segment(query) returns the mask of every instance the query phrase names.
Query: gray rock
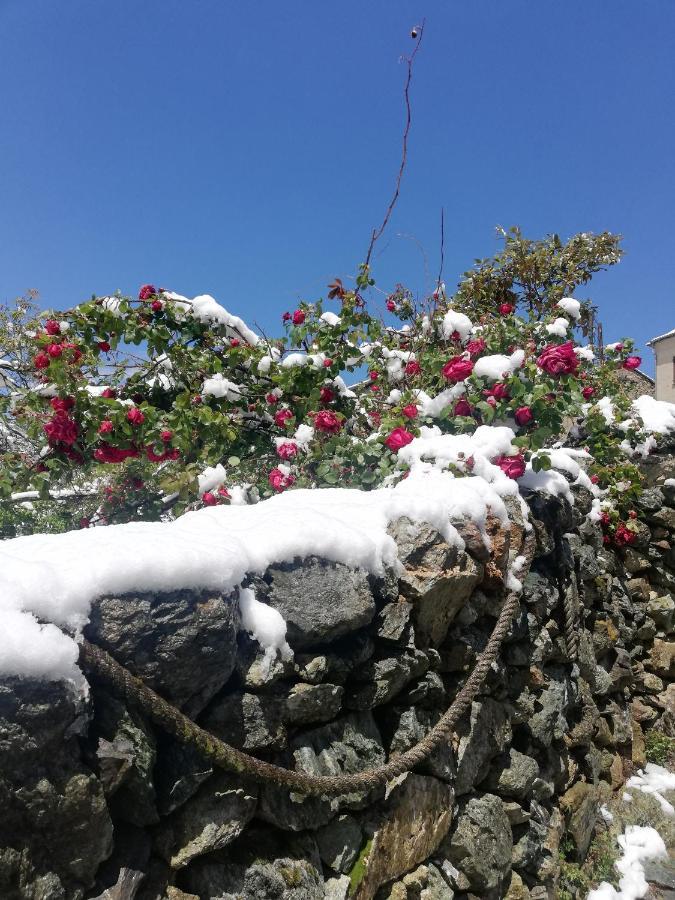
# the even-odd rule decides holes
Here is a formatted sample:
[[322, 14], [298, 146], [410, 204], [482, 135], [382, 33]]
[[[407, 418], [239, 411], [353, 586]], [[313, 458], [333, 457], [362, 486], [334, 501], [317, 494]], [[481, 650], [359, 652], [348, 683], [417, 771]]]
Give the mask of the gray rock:
[[324, 886], [324, 900], [348, 900], [350, 886], [351, 882], [349, 877], [345, 875], [338, 876], [340, 877], [326, 879]]
[[[371, 712], [367, 711], [347, 715], [331, 723], [296, 736], [290, 743], [289, 751], [278, 759], [279, 764], [313, 775], [332, 775], [356, 773], [382, 764], [385, 760], [383, 742]], [[381, 791], [348, 794], [344, 796], [328, 798], [290, 793], [284, 789], [267, 784], [262, 787], [258, 817], [284, 830], [298, 831], [317, 828], [327, 823], [342, 809], [360, 809]]]
[[472, 702], [470, 718], [467, 724], [465, 719], [457, 730], [460, 738], [457, 754], [456, 792], [458, 796], [468, 792], [486, 777], [492, 759], [503, 750], [511, 738], [511, 728], [508, 708], [503, 704], [489, 698]]
[[161, 815], [168, 815], [188, 800], [211, 775], [214, 771], [212, 765], [192, 746], [162, 735], [157, 748], [157, 761], [155, 773], [155, 784], [158, 808]]
[[647, 602], [647, 613], [654, 621], [659, 628], [667, 633], [672, 632], [675, 621], [675, 601], [671, 595], [657, 597]]
[[134, 826], [127, 826], [117, 823], [115, 829], [115, 841], [113, 853], [99, 868], [94, 890], [98, 894], [91, 900], [132, 900], [136, 897], [149, 869], [149, 864], [151, 841], [147, 831]]
[[321, 864], [315, 840], [310, 836], [285, 835], [265, 829], [251, 828], [228, 850], [213, 854], [204, 860], [198, 860], [185, 871], [182, 883], [185, 889], [202, 898], [216, 898], [220, 900], [324, 900], [324, 882]]
[[[424, 738], [442, 715], [441, 710], [429, 710], [419, 707], [397, 708], [388, 711], [381, 726], [385, 735], [389, 754], [402, 754]], [[452, 784], [456, 775], [456, 770], [453, 750], [450, 741], [443, 741], [421, 765], [420, 770]]]
[[331, 822], [316, 831], [315, 836], [321, 859], [333, 871], [344, 874], [349, 872], [358, 856], [363, 842], [363, 832], [357, 820], [349, 814], [339, 816]]
[[332, 643], [329, 648], [320, 653], [296, 653], [294, 669], [298, 677], [305, 682], [315, 684], [325, 681], [337, 684], [343, 684], [352, 672], [368, 660], [373, 654], [375, 645], [370, 636], [363, 631]]
[[94, 601], [84, 636], [109, 651], [115, 659], [145, 681], [152, 688], [191, 715], [197, 714], [226, 683], [234, 668], [236, 653], [236, 604], [234, 600], [214, 593], [182, 590], [157, 594], [143, 594], [101, 598]]
[[381, 705], [390, 701], [411, 681], [425, 673], [429, 665], [428, 657], [424, 652], [415, 648], [411, 648], [396, 657], [378, 660], [370, 660], [353, 673], [353, 682], [348, 683], [345, 698], [345, 704], [348, 708], [362, 710]]
[[157, 850], [170, 864], [173, 869], [183, 868], [197, 857], [222, 849], [239, 836], [254, 814], [257, 802], [256, 792], [250, 785], [246, 785], [237, 777], [229, 773], [219, 771], [183, 806], [163, 822], [156, 837], [155, 845]]
[[156, 757], [156, 745], [154, 736], [139, 714], [126, 708], [124, 704], [100, 689], [95, 696], [95, 715], [92, 730], [94, 735], [98, 735], [97, 755], [100, 775], [109, 807], [116, 819], [121, 819], [138, 826], [152, 825], [158, 821], [153, 773]]
[[419, 867], [406, 875], [399, 881], [382, 889], [377, 895], [377, 900], [453, 900], [456, 895], [445, 879], [440, 869], [430, 862]]
[[497, 796], [489, 794], [470, 798], [461, 805], [457, 816], [455, 829], [441, 847], [441, 852], [466, 878], [468, 888], [483, 897], [487, 891], [498, 890], [507, 885], [511, 867], [512, 845], [512, 830], [501, 801]]
[[493, 760], [489, 774], [482, 787], [503, 796], [522, 800], [529, 796], [535, 779], [539, 773], [539, 765], [535, 759], [519, 752], [512, 747], [507, 752], [500, 754]]
[[548, 685], [536, 699], [536, 711], [528, 720], [527, 725], [532, 736], [537, 742], [546, 747], [550, 745], [554, 739], [561, 740], [568, 729], [567, 723], [564, 715], [570, 703], [570, 689], [569, 680], [563, 670], [556, 667], [550, 667], [546, 672]]
[[265, 654], [259, 643], [244, 632], [240, 632], [238, 636], [238, 649], [236, 661], [236, 671], [245, 688], [256, 690], [267, 688], [283, 679], [292, 677], [294, 669], [293, 660], [278, 654], [272, 662]]
[[0, 746], [2, 753], [0, 772], [0, 896], [9, 900], [28, 898], [68, 898], [81, 896], [83, 889], [93, 886], [98, 867], [112, 851], [112, 827], [101, 784], [81, 761], [78, 737], [86, 726], [88, 711], [86, 704], [64, 683], [34, 681], [30, 679], [4, 678], [0, 680]]
[[280, 612], [287, 623], [287, 640], [293, 648], [302, 648], [333, 640], [371, 623], [376, 611], [374, 599], [367, 574], [360, 570], [353, 570], [341, 564], [331, 563], [315, 558], [311, 558], [298, 563], [288, 564], [268, 569], [259, 593], [264, 594], [267, 603]]
[[592, 836], [598, 815], [600, 797], [598, 788], [592, 785], [578, 781], [561, 798], [560, 807], [565, 816], [566, 828], [574, 844], [577, 859], [581, 861], [585, 858]]
[[325, 683], [315, 685], [303, 683], [297, 683], [291, 689], [286, 698], [283, 713], [284, 718], [289, 724], [302, 725], [329, 721], [336, 717], [341, 708], [344, 691], [342, 686]]
[[249, 750], [268, 749], [284, 749], [288, 735], [283, 721], [284, 705], [280, 698], [250, 693], [235, 692], [216, 698], [202, 716], [200, 723], [203, 727], [227, 743], [241, 749]]
[[411, 603], [399, 597], [396, 601], [386, 604], [378, 613], [375, 621], [377, 637], [381, 640], [397, 644], [409, 645], [411, 638], [411, 619], [413, 607]]

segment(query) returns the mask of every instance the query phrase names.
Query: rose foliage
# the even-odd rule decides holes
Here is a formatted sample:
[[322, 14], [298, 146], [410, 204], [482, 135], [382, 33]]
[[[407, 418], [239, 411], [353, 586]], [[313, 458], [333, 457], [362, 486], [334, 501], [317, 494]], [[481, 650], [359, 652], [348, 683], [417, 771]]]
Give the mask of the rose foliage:
[[[504, 251], [466, 273], [453, 297], [442, 287], [419, 300], [401, 286], [380, 299], [369, 270], [363, 266], [350, 288], [336, 278], [325, 298], [300, 303], [297, 309], [279, 312], [284, 336], [273, 340], [260, 336], [208, 296], [189, 299], [147, 283], [135, 297], [95, 297], [66, 312], [52, 313], [23, 334], [15, 379], [7, 381], [0, 411], [0, 424], [22, 434], [22, 443], [4, 448], [0, 493], [8, 504], [20, 492], [35, 492], [31, 502], [60, 506], [64, 528], [176, 516], [188, 509], [231, 502], [253, 502], [287, 489], [340, 485], [369, 489], [394, 482], [407, 474], [398, 452], [430, 425], [445, 433], [470, 433], [480, 424], [509, 424], [517, 434], [518, 455], [494, 460], [511, 478], [521, 478], [528, 458], [538, 470], [550, 464], [544, 451], [576, 424], [571, 437], [594, 453], [589, 473], [615, 504], [606, 528], [625, 542], [627, 511], [639, 484], [637, 469], [618, 448], [621, 441], [639, 441], [639, 427], [614, 431], [595, 401], [609, 396], [618, 419], [630, 409], [619, 372], [636, 364], [629, 339], [600, 359], [597, 348], [579, 346], [594, 335], [594, 308], [565, 300], [595, 272], [621, 258], [616, 236], [579, 234], [564, 244], [555, 235], [539, 242], [526, 240], [514, 229], [504, 234]], [[11, 533], [31, 530], [24, 524]]]

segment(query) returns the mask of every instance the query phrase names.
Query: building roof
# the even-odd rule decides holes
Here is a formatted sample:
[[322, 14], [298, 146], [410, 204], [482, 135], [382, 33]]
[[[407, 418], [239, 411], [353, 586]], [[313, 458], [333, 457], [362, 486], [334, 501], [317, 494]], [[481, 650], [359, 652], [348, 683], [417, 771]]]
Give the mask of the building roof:
[[647, 346], [652, 346], [656, 343], [666, 338], [675, 336], [675, 329], [672, 330], [654, 338], [647, 342]]

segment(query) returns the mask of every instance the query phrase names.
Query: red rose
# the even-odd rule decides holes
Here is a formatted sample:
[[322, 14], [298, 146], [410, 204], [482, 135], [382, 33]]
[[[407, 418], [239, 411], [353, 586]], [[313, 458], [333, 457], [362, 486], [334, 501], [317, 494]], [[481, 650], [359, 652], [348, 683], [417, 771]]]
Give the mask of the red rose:
[[129, 458], [139, 456], [139, 451], [135, 449], [124, 449], [113, 447], [106, 446], [96, 449], [93, 454], [94, 458], [99, 462], [104, 463], [120, 463]]
[[305, 322], [306, 316], [305, 311], [298, 309], [293, 312], [292, 316], [292, 320], [293, 324], [297, 326], [301, 325]]
[[333, 359], [327, 358], [323, 360], [323, 365], [326, 369], [327, 368], [331, 367], [333, 363]]
[[109, 399], [113, 399], [116, 398], [117, 394], [116, 390], [110, 388], [106, 388], [101, 392], [101, 397]]
[[457, 342], [461, 340], [461, 336], [459, 332], [460, 331], [455, 330], [451, 333], [450, 337], [452, 341]]
[[481, 338], [472, 340], [467, 343], [466, 348], [470, 355], [476, 355], [484, 351], [486, 347], [486, 342]]
[[50, 359], [48, 355], [43, 352], [39, 352], [34, 358], [33, 362], [36, 369], [43, 369], [47, 368], [50, 364]]
[[620, 523], [617, 528], [614, 537], [615, 543], [620, 547], [633, 545], [637, 538], [637, 534], [626, 527], [625, 523]]
[[505, 316], [511, 314], [514, 310], [514, 305], [507, 303], [502, 303], [499, 307], [500, 314]]
[[55, 397], [50, 400], [50, 405], [52, 409], [58, 412], [65, 412], [73, 408], [75, 404], [75, 400], [71, 395], [64, 398]]
[[588, 386], [583, 388], [582, 393], [582, 397], [586, 400], [588, 400], [594, 395], [595, 391], [593, 387]]
[[534, 418], [531, 408], [527, 406], [519, 407], [515, 412], [514, 417], [517, 424], [522, 427], [532, 422]]
[[173, 434], [170, 430], [162, 430], [160, 433], [161, 440], [166, 443], [172, 440]]
[[162, 301], [156, 300], [152, 302], [151, 307], [152, 311], [156, 313], [162, 311], [163, 307]]
[[406, 417], [410, 419], [415, 419], [418, 415], [418, 411], [417, 406], [413, 404], [409, 404], [402, 409], [402, 414]]
[[497, 459], [493, 460], [493, 464], [497, 465], [509, 478], [516, 479], [520, 478], [525, 473], [526, 467], [525, 461], [522, 455], [509, 456], [501, 455]]
[[320, 398], [321, 402], [326, 403], [332, 402], [335, 398], [335, 394], [330, 388], [326, 387], [322, 387], [320, 391]]
[[107, 434], [112, 432], [114, 426], [112, 420], [106, 419], [101, 422], [98, 431], [99, 434]]
[[141, 425], [145, 420], [145, 416], [143, 412], [137, 407], [132, 407], [127, 413], [127, 420], [133, 425]]
[[455, 405], [453, 412], [455, 416], [470, 416], [472, 413], [472, 407], [469, 402], [465, 399], [460, 399]]
[[293, 418], [293, 413], [288, 409], [281, 409], [275, 413], [274, 417], [274, 421], [276, 425], [283, 428], [286, 424], [286, 421]]
[[375, 370], [369, 372], [369, 377], [371, 381], [377, 381], [379, 378], [379, 372]]
[[493, 409], [497, 407], [497, 403], [496, 399], [492, 396], [488, 396], [486, 399], [486, 403], [492, 407]]
[[292, 442], [285, 442], [277, 446], [277, 455], [283, 460], [287, 461], [293, 459], [298, 454], [298, 448], [296, 444]]
[[600, 522], [603, 527], [605, 527], [609, 525], [611, 520], [609, 514], [606, 512], [602, 512], [600, 518]]
[[381, 424], [381, 415], [378, 411], [373, 411], [369, 413], [369, 417], [375, 426], [379, 428]]
[[51, 344], [47, 347], [47, 352], [51, 358], [57, 358], [61, 356], [63, 349], [60, 344], [55, 343]]
[[634, 510], [630, 510], [628, 514], [629, 518], [634, 520], [638, 518], [638, 513]]
[[100, 341], [97, 345], [99, 349], [103, 352], [107, 352], [106, 353], [110, 351], [111, 347], [110, 343], [106, 341]]
[[314, 416], [314, 424], [316, 429], [330, 434], [337, 434], [341, 430], [343, 423], [341, 419], [332, 411], [328, 410], [321, 410]]
[[285, 312], [282, 316], [282, 321], [285, 322], [290, 321], [292, 317], [290, 313], [289, 312]]
[[213, 493], [207, 491], [203, 493], [201, 498], [204, 505], [208, 506], [212, 506], [217, 504], [217, 499]]
[[157, 293], [155, 286], [147, 284], [142, 286], [140, 290], [138, 295], [140, 300], [147, 300], [151, 297]]
[[193, 405], [201, 405], [203, 401], [203, 399], [201, 395], [195, 395], [192, 399], [192, 401], [191, 401]]
[[76, 441], [78, 434], [78, 428], [76, 423], [64, 412], [59, 411], [42, 427], [47, 436], [49, 444], [53, 445], [57, 443], [62, 443], [68, 446], [72, 445]]
[[420, 364], [415, 360], [410, 360], [406, 365], [404, 370], [405, 374], [413, 376], [420, 374], [421, 370]]
[[225, 499], [231, 499], [231, 496], [229, 492], [224, 486], [220, 486], [217, 490], [217, 495]]
[[240, 346], [240, 340], [236, 338], [232, 338], [230, 341], [230, 346], [233, 348]]
[[179, 458], [181, 452], [176, 448], [167, 450], [163, 453], [156, 453], [154, 449], [150, 444], [145, 449], [147, 458], [152, 462], [162, 462], [169, 459], [172, 460]]
[[464, 359], [460, 357], [454, 357], [448, 361], [442, 369], [442, 373], [445, 378], [455, 383], [463, 381], [471, 375], [474, 365], [472, 361]]
[[48, 335], [54, 336], [60, 334], [60, 326], [58, 321], [51, 319], [46, 322], [45, 329]]
[[268, 480], [271, 486], [278, 492], [280, 492], [289, 487], [295, 482], [295, 477], [292, 475], [285, 475], [279, 468], [273, 468], [268, 475]]
[[596, 474], [594, 474], [590, 476], [590, 482], [594, 484], [598, 484], [599, 482], [599, 476]]
[[508, 387], [505, 383], [498, 382], [490, 389], [483, 391], [483, 394], [487, 397], [492, 397], [496, 400], [506, 400], [510, 399], [510, 395]]
[[572, 374], [576, 374], [579, 362], [574, 350], [572, 342], [569, 341], [561, 345], [550, 345], [544, 348], [544, 349], [536, 361], [537, 366], [550, 375]]
[[390, 299], [386, 301], [386, 307], [389, 312], [394, 312], [396, 309], [396, 305], [394, 301]]
[[391, 451], [396, 452], [413, 441], [414, 435], [409, 432], [403, 427], [396, 427], [386, 439], [384, 443]]
[[642, 359], [638, 356], [628, 356], [623, 363], [623, 368], [629, 370], [637, 369], [641, 365]]

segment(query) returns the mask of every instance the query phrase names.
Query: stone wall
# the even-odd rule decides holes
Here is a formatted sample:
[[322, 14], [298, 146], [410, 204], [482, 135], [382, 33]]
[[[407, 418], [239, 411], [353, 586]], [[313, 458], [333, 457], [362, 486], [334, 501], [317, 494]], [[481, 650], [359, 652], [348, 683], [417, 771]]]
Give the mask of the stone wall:
[[[94, 681], [89, 699], [74, 699], [61, 684], [9, 679], [0, 682], [0, 894], [3, 900], [157, 900], [367, 898], [422, 900], [556, 897], [561, 839], [581, 859], [587, 851], [602, 800], [644, 761], [645, 732], [653, 727], [674, 735], [675, 488], [662, 483], [675, 476], [672, 454], [648, 459], [648, 486], [637, 504], [646, 520], [635, 546], [619, 553], [604, 547], [600, 527], [586, 520], [591, 497], [576, 487], [574, 508], [560, 499], [529, 498], [538, 545], [517, 618], [481, 693], [453, 737], [419, 769], [367, 794], [306, 798], [215, 770], [191, 748], [178, 744]], [[466, 552], [450, 548], [432, 528], [401, 520], [392, 527], [406, 572], [378, 578], [315, 558], [277, 566], [252, 582], [258, 596], [286, 618], [293, 659], [270, 662], [239, 625], [236, 598], [207, 592], [109, 597], [96, 603], [86, 634], [215, 735], [264, 759], [315, 774], [351, 773], [375, 766], [416, 743], [447, 709], [489, 636], [502, 603], [504, 574], [523, 546], [524, 524], [515, 506], [510, 531], [491, 523], [492, 553], [486, 552], [473, 525], [462, 525]], [[563, 605], [566, 596], [577, 610], [578, 660], [571, 661], [565, 639]]]

